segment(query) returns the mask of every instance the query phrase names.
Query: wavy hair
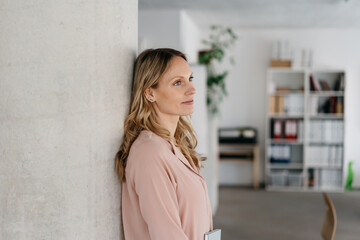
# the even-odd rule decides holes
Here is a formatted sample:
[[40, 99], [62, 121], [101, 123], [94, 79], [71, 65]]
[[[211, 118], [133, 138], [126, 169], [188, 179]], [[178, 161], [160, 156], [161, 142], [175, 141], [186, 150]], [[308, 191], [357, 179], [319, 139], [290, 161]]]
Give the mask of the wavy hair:
[[170, 136], [170, 132], [159, 124], [157, 120], [157, 115], [151, 103], [146, 100], [145, 91], [149, 88], [157, 88], [159, 80], [168, 68], [173, 57], [177, 56], [182, 58], [187, 61], [186, 56], [179, 51], [168, 48], [159, 48], [157, 49], [149, 49], [142, 52], [137, 58], [135, 62], [133, 85], [131, 99], [130, 110], [124, 122], [124, 132], [123, 139], [115, 158], [115, 170], [118, 174], [121, 182], [126, 182], [125, 170], [130, 149], [132, 145], [142, 130], [148, 130], [163, 138], [168, 139], [174, 142], [175, 146], [179, 147], [182, 152], [189, 162], [192, 162], [199, 170], [202, 166], [200, 162], [207, 159], [204, 157], [200, 157], [194, 150], [197, 144], [197, 139], [190, 120], [190, 116], [180, 116], [178, 124], [175, 132], [174, 137]]

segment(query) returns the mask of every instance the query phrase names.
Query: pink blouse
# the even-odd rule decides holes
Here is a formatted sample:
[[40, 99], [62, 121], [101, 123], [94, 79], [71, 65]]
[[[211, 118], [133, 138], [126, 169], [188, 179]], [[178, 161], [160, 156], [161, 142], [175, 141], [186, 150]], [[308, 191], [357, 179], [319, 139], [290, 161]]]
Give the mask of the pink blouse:
[[123, 223], [125, 240], [203, 240], [205, 232], [213, 230], [212, 214], [205, 180], [195, 166], [190, 164], [179, 149], [172, 142], [161, 137], [147, 130], [143, 130], [134, 142], [130, 150], [125, 171], [126, 177], [126, 182], [122, 184], [122, 203]]

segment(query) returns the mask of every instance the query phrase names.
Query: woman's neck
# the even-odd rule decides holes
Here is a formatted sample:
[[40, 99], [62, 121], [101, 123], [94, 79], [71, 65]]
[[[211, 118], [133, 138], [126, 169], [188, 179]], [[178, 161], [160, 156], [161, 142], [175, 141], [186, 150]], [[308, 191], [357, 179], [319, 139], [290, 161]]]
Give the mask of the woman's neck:
[[179, 116], [175, 115], [159, 114], [158, 113], [158, 118], [159, 124], [170, 132], [170, 136], [173, 137], [174, 137], [177, 126], [179, 120]]

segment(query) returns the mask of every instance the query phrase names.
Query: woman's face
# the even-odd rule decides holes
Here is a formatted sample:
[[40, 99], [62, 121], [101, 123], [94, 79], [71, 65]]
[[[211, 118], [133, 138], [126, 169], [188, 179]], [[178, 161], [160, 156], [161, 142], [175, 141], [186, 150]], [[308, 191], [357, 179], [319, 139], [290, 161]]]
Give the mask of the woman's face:
[[186, 60], [180, 57], [176, 56], [171, 59], [170, 65], [166, 72], [162, 76], [159, 80], [157, 88], [151, 88], [147, 90], [147, 96], [151, 98], [153, 103], [152, 103], [156, 111], [159, 116], [163, 115], [174, 116], [182, 116], [189, 115], [194, 112], [193, 103], [193, 98], [196, 91], [193, 85], [192, 80], [192, 72]]

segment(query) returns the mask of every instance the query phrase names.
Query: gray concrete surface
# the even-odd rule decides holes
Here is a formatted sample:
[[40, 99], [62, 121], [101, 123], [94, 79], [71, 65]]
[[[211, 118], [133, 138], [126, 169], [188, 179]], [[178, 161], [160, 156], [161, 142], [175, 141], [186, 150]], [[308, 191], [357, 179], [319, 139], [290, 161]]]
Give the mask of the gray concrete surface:
[[137, 50], [138, 8], [138, 0], [97, 1], [93, 0], [53, 1], [29, 0], [2, 0], [0, 4], [0, 239], [13, 240], [49, 239], [63, 240], [120, 239], [120, 185], [114, 171], [114, 156], [118, 148], [122, 131], [123, 120], [128, 108], [130, 93], [130, 79], [134, 58]]

